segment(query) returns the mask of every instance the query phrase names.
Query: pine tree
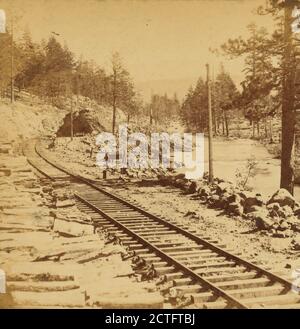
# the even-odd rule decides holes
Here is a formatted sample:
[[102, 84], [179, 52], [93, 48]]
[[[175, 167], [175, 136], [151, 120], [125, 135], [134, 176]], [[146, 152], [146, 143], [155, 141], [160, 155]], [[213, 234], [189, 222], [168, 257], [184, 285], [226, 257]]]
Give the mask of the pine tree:
[[[295, 46], [293, 42], [293, 38], [291, 25], [293, 24], [292, 12], [295, 5], [299, 5], [299, 1], [293, 0], [266, 0], [266, 6], [258, 7], [258, 13], [262, 15], [267, 14], [271, 14], [277, 23], [275, 31], [270, 36], [263, 29], [257, 30], [255, 26], [250, 26], [251, 36], [247, 41], [240, 38], [228, 41], [222, 48], [230, 57], [234, 57], [246, 55], [246, 77], [243, 83], [242, 105], [251, 105], [250, 118], [258, 120], [265, 115], [264, 110], [269, 114], [273, 114], [277, 107], [281, 106], [282, 116], [282, 135], [281, 174], [280, 187], [284, 188], [293, 194], [294, 180], [294, 175], [292, 153], [294, 143], [295, 123], [294, 101], [295, 91], [294, 84], [296, 63], [295, 60]], [[275, 108], [266, 107], [264, 103], [270, 97], [272, 101], [268, 104], [275, 104]]]
[[236, 106], [239, 95], [239, 93], [232, 79], [228, 73], [224, 69], [223, 65], [221, 65], [220, 71], [216, 78], [214, 89], [214, 107], [215, 111], [216, 122], [221, 122], [224, 129], [223, 129], [227, 137], [229, 136], [229, 125], [230, 117], [232, 116], [231, 111], [236, 109]]

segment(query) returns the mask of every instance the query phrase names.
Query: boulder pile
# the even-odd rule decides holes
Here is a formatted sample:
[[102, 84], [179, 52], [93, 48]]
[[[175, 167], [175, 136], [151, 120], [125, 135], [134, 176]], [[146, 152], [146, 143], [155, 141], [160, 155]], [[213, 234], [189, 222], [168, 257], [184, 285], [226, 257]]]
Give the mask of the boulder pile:
[[209, 184], [207, 174], [204, 175], [203, 179], [197, 180], [190, 180], [186, 178], [184, 174], [169, 174], [158, 176], [158, 180], [161, 185], [173, 186], [179, 188], [188, 194], [192, 194], [203, 203], [208, 205], [209, 207], [221, 210], [232, 217], [241, 217], [251, 221], [256, 224], [257, 229], [266, 231], [268, 235], [281, 238], [292, 236], [296, 232], [300, 232], [300, 206], [292, 195], [286, 190], [281, 188], [277, 191], [266, 201], [260, 193], [255, 193], [241, 190], [233, 184], [222, 179], [215, 178], [212, 184]]

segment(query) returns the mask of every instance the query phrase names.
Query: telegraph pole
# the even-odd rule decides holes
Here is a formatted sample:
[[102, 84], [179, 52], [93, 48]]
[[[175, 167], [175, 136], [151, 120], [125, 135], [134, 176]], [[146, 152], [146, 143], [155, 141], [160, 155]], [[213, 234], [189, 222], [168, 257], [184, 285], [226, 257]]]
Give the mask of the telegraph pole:
[[149, 108], [150, 112], [149, 114], [150, 116], [150, 124], [152, 127], [153, 115], [152, 103], [153, 95], [153, 91], [151, 88], [151, 95], [150, 106], [150, 110]]
[[11, 103], [14, 103], [14, 55], [13, 38], [14, 28], [13, 15], [11, 15]]
[[213, 128], [215, 136], [217, 135], [217, 126], [216, 109], [215, 91], [215, 77], [214, 64], [212, 67], [212, 106], [213, 124]]
[[211, 86], [210, 75], [209, 64], [206, 64], [207, 76], [207, 80], [208, 100], [208, 128], [209, 148], [209, 183], [212, 183], [213, 181], [213, 155], [212, 138], [213, 134], [212, 127], [212, 111], [211, 92]]
[[73, 99], [72, 94], [71, 92], [71, 97], [70, 102], [71, 100], [71, 105], [70, 120], [70, 128], [71, 142], [73, 139]]
[[73, 139], [73, 101], [72, 84], [72, 75], [73, 71], [70, 72], [69, 84], [68, 91], [69, 91], [70, 101], [70, 132], [71, 142]]

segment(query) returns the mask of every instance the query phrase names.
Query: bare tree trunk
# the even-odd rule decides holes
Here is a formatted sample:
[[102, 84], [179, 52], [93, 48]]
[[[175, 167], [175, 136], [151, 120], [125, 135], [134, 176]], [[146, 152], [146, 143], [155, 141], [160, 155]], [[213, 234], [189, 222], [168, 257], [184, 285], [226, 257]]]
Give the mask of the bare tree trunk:
[[273, 143], [273, 129], [272, 120], [272, 116], [270, 119], [270, 142]]
[[265, 117], [264, 120], [264, 128], [265, 136], [264, 136], [266, 140], [268, 138], [268, 134], [267, 123], [267, 117]]
[[219, 135], [220, 125], [220, 121], [218, 117], [217, 122], [217, 135]]
[[115, 133], [116, 117], [116, 104], [114, 101], [113, 106], [113, 116], [112, 127], [112, 131], [113, 135]]
[[113, 135], [115, 133], [116, 117], [116, 91], [117, 93], [116, 88], [116, 78], [117, 80], [116, 74], [117, 74], [114, 70], [113, 85], [113, 114], [112, 127], [112, 131]]
[[224, 120], [224, 116], [222, 119], [222, 134], [224, 137], [225, 133], [225, 129]]
[[293, 52], [291, 24], [292, 20], [291, 18], [292, 10], [292, 5], [288, 6], [286, 1], [285, 13], [284, 36], [285, 45], [284, 64], [283, 94], [282, 105], [282, 130], [281, 174], [280, 187], [284, 188], [293, 194], [294, 190], [294, 179], [293, 156], [294, 135], [295, 123], [294, 98], [295, 90], [294, 84], [295, 72], [293, 60]]
[[224, 119], [226, 132], [226, 137], [229, 137], [229, 131], [228, 120], [226, 111], [223, 110]]

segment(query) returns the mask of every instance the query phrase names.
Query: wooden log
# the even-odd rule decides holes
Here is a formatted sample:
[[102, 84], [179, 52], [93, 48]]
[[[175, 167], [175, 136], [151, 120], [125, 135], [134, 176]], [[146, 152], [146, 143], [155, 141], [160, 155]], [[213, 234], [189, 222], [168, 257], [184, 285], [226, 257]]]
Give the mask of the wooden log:
[[23, 306], [21, 307], [32, 306], [37, 306], [37, 307], [41, 306], [72, 307], [85, 307], [85, 301], [83, 292], [78, 289], [76, 290], [65, 291], [41, 292], [33, 292], [15, 291], [11, 293], [13, 301], [13, 306], [18, 307]]
[[163, 308], [164, 301], [162, 296], [157, 292], [147, 293], [135, 294], [128, 296], [113, 297], [105, 296], [93, 296], [90, 302], [91, 302], [95, 305], [100, 306], [106, 309], [159, 309]]
[[73, 281], [41, 281], [37, 282], [27, 281], [9, 281], [7, 284], [7, 291], [11, 292], [14, 291], [18, 291], [39, 292], [64, 291], [72, 290], [74, 289], [78, 289], [79, 287], [80, 286]]
[[77, 237], [75, 236], [91, 235], [94, 233], [94, 229], [93, 225], [83, 224], [82, 224], [75, 222], [70, 222], [58, 219], [56, 219], [54, 223], [54, 225], [53, 230], [63, 235]]

